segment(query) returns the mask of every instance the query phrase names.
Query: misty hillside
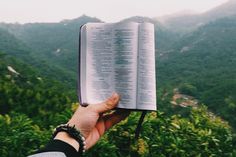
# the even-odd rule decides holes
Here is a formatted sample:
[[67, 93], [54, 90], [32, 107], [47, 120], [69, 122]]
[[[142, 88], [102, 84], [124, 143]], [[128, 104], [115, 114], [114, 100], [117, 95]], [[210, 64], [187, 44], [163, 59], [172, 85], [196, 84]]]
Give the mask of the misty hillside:
[[159, 19], [162, 24], [169, 29], [176, 32], [184, 33], [189, 32], [211, 21], [229, 16], [235, 15], [236, 13], [236, 1], [234, 0], [229, 0], [229, 1], [221, 5], [206, 12], [199, 14], [188, 13], [184, 13], [179, 15], [172, 15], [162, 17]]
[[227, 0], [229, 1], [225, 3], [215, 8], [214, 8], [211, 10], [204, 13], [203, 13], [202, 17], [205, 18], [205, 21], [213, 20], [221, 18], [228, 16], [231, 16], [236, 14], [236, 1], [234, 0]]
[[236, 105], [230, 106], [230, 103], [235, 103], [236, 101], [236, 54], [236, 16], [233, 16], [212, 22], [185, 36], [179, 41], [172, 45], [172, 53], [160, 54], [159, 58], [159, 62], [157, 70], [159, 86], [168, 85], [181, 86], [187, 83], [195, 87], [195, 91], [191, 94], [200, 100], [216, 113], [218, 113], [223, 117], [230, 121], [235, 128], [236, 120], [234, 116], [229, 116], [236, 113]]
[[30, 48], [34, 50], [33, 56], [47, 61], [51, 65], [55, 65], [60, 67], [66, 70], [69, 70], [76, 74], [78, 46], [78, 42], [79, 30], [82, 25], [88, 22], [102, 22], [98, 19], [89, 17], [85, 15], [73, 20], [65, 20], [58, 23], [37, 23], [20, 25], [16, 24], [17, 25], [11, 24], [1, 24], [0, 26], [6, 29], [13, 34], [19, 39], [26, 43]]
[[[71, 96], [69, 91], [67, 87], [52, 78], [45, 77], [40, 74], [36, 68], [24, 62], [20, 59], [16, 58], [0, 52], [0, 79], [1, 77], [0, 84], [1, 84], [0, 91], [0, 103], [1, 113], [8, 113], [14, 111], [28, 115], [30, 117], [34, 117], [40, 114], [38, 113], [45, 109], [45, 114], [53, 114], [45, 107], [50, 104], [51, 104], [50, 108], [59, 110], [63, 109], [63, 105], [70, 102], [70, 100], [67, 102], [66, 95]], [[63, 89], [63, 93], [59, 92]]]
[[21, 58], [27, 59], [30, 53], [30, 51], [27, 45], [22, 42], [22, 41], [18, 39], [12, 34], [7, 31], [9, 30], [1, 29], [0, 27], [0, 42], [1, 48], [0, 46], [0, 51], [4, 52], [4, 51], [11, 55]]
[[[17, 38], [22, 41], [30, 48], [34, 51], [31, 55], [37, 58], [44, 60], [53, 66], [58, 66], [66, 71], [68, 70], [74, 74], [75, 77], [77, 70], [76, 71], [77, 64], [78, 42], [80, 26], [88, 22], [102, 22], [98, 19], [86, 16], [82, 16], [78, 18], [71, 20], [65, 20], [58, 23], [38, 23], [19, 25], [21, 24], [6, 24], [2, 23], [0, 26], [13, 34]], [[156, 45], [156, 49], [163, 51], [167, 49], [173, 42], [177, 40], [179, 36], [175, 33], [168, 30], [157, 21], [147, 17], [139, 17], [137, 16], [122, 20], [125, 22], [133, 21], [134, 22], [150, 22], [155, 25]]]
[[69, 71], [65, 71], [64, 69], [59, 66], [54, 65], [50, 64], [46, 61], [45, 61], [43, 57], [39, 57], [35, 56], [35, 52], [38, 50], [34, 50], [28, 46], [29, 44], [17, 38], [7, 30], [0, 28], [0, 52], [1, 52], [9, 56], [18, 58], [19, 59], [37, 69], [37, 70], [40, 74], [40, 76], [52, 78], [55, 77], [60, 76], [58, 80], [58, 81], [70, 84], [71, 88], [75, 88], [76, 80], [76, 75]]

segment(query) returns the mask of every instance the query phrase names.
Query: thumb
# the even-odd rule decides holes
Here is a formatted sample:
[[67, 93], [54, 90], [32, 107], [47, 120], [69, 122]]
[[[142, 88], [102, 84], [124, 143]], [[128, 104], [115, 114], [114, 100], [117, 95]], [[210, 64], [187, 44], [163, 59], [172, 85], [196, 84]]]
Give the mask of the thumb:
[[112, 96], [102, 103], [94, 105], [93, 106], [95, 110], [99, 113], [103, 113], [108, 111], [116, 107], [120, 99], [119, 95], [117, 93], [113, 93], [115, 94], [112, 94]]

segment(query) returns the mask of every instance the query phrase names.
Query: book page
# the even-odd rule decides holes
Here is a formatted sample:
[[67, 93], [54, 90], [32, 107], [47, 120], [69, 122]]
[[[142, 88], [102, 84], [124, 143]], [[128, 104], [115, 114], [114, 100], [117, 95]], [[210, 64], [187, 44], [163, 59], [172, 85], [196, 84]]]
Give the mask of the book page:
[[139, 25], [139, 42], [138, 63], [138, 82], [137, 105], [137, 109], [152, 110], [156, 110], [156, 87], [155, 66], [155, 52], [154, 29], [154, 25], [150, 23], [143, 23]]
[[112, 42], [112, 24], [96, 23], [87, 23], [86, 25], [87, 33], [86, 61], [86, 98], [87, 103], [93, 104], [101, 102], [107, 99], [111, 94], [114, 90], [113, 65]]
[[137, 86], [136, 88], [137, 82], [137, 58], [138, 36], [138, 23], [132, 23], [134, 22], [130, 23], [117, 23], [114, 28], [113, 31], [113, 40], [114, 64], [114, 72], [115, 90], [117, 93], [121, 95], [121, 100], [118, 106], [119, 108], [123, 108], [136, 109], [136, 92]]

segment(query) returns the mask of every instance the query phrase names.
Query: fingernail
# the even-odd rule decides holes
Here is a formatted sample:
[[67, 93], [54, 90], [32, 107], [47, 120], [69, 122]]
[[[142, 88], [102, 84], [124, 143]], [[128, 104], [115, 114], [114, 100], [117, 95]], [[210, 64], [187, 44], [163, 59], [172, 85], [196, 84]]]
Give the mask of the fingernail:
[[115, 101], [117, 100], [118, 96], [118, 94], [114, 92], [111, 97], [112, 97], [112, 100]]

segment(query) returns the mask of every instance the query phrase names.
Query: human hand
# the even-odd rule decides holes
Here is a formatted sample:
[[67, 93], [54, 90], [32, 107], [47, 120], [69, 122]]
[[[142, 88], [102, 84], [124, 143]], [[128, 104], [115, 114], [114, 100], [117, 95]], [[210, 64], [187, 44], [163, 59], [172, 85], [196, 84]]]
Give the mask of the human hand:
[[110, 111], [116, 107], [120, 99], [119, 95], [115, 93], [112, 96], [105, 101], [101, 103], [97, 104], [91, 104], [86, 107], [82, 107], [82, 106], [78, 107], [78, 108], [72, 117], [69, 121], [68, 124], [72, 126], [75, 125], [75, 126], [82, 134], [85, 138], [86, 145], [86, 149], [88, 149], [92, 147], [100, 138], [105, 132], [107, 130], [111, 127], [127, 117], [129, 115], [129, 111], [120, 109], [117, 110], [112, 113], [104, 114]]

